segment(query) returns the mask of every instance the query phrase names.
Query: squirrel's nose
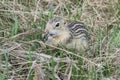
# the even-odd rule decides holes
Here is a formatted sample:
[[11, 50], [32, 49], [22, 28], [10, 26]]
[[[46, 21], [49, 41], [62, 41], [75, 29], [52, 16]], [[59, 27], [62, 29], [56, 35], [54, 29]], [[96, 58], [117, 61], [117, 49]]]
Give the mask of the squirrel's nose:
[[54, 37], [55, 34], [51, 33], [49, 33], [48, 36]]

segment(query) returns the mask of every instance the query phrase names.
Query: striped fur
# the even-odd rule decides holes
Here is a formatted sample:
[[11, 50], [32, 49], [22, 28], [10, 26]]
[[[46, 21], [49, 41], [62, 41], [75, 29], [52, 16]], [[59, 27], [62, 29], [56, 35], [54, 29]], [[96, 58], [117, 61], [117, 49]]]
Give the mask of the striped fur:
[[68, 26], [67, 26], [70, 31], [72, 36], [75, 38], [79, 38], [84, 37], [88, 38], [89, 36], [88, 30], [87, 29], [83, 23], [79, 22], [71, 22], [73, 23], [69, 23]]

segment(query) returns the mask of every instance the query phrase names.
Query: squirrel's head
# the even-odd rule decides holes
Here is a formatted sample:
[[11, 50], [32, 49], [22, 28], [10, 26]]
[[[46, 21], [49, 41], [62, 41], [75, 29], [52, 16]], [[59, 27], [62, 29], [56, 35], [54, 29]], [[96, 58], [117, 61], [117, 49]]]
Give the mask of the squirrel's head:
[[46, 33], [42, 35], [44, 36], [42, 37], [46, 38], [49, 43], [50, 41], [50, 44], [53, 44], [54, 42], [54, 45], [58, 44], [60, 42], [65, 42], [63, 41], [66, 37], [67, 39], [68, 34], [69, 36], [69, 31], [67, 27], [67, 23], [66, 20], [60, 17], [55, 17], [51, 19], [47, 22], [46, 27], [44, 32]]

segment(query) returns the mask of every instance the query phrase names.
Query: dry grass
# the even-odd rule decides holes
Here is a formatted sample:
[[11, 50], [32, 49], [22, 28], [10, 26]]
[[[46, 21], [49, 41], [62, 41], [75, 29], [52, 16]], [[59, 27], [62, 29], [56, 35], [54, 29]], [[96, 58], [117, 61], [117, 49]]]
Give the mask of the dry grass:
[[[120, 78], [120, 42], [120, 1], [118, 0], [1, 0], [0, 3], [0, 65], [0, 80], [56, 80], [109, 80], [119, 80]], [[65, 18], [69, 20], [76, 20], [84, 22], [87, 26], [91, 33], [91, 49], [87, 52], [83, 54], [82, 52], [75, 53], [75, 51], [71, 50], [65, 50], [64, 48], [49, 46], [52, 48], [48, 48], [48, 46], [49, 45], [44, 44], [44, 40], [42, 39], [41, 35], [43, 32], [46, 23], [48, 19], [54, 16], [55, 15], [57, 15]]]

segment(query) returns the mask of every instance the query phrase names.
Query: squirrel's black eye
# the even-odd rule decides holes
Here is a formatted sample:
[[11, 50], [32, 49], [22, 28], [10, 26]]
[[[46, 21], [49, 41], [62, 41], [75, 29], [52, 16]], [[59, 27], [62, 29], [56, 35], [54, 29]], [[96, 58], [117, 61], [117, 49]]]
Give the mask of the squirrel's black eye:
[[60, 23], [57, 23], [55, 26], [55, 27], [59, 27]]

